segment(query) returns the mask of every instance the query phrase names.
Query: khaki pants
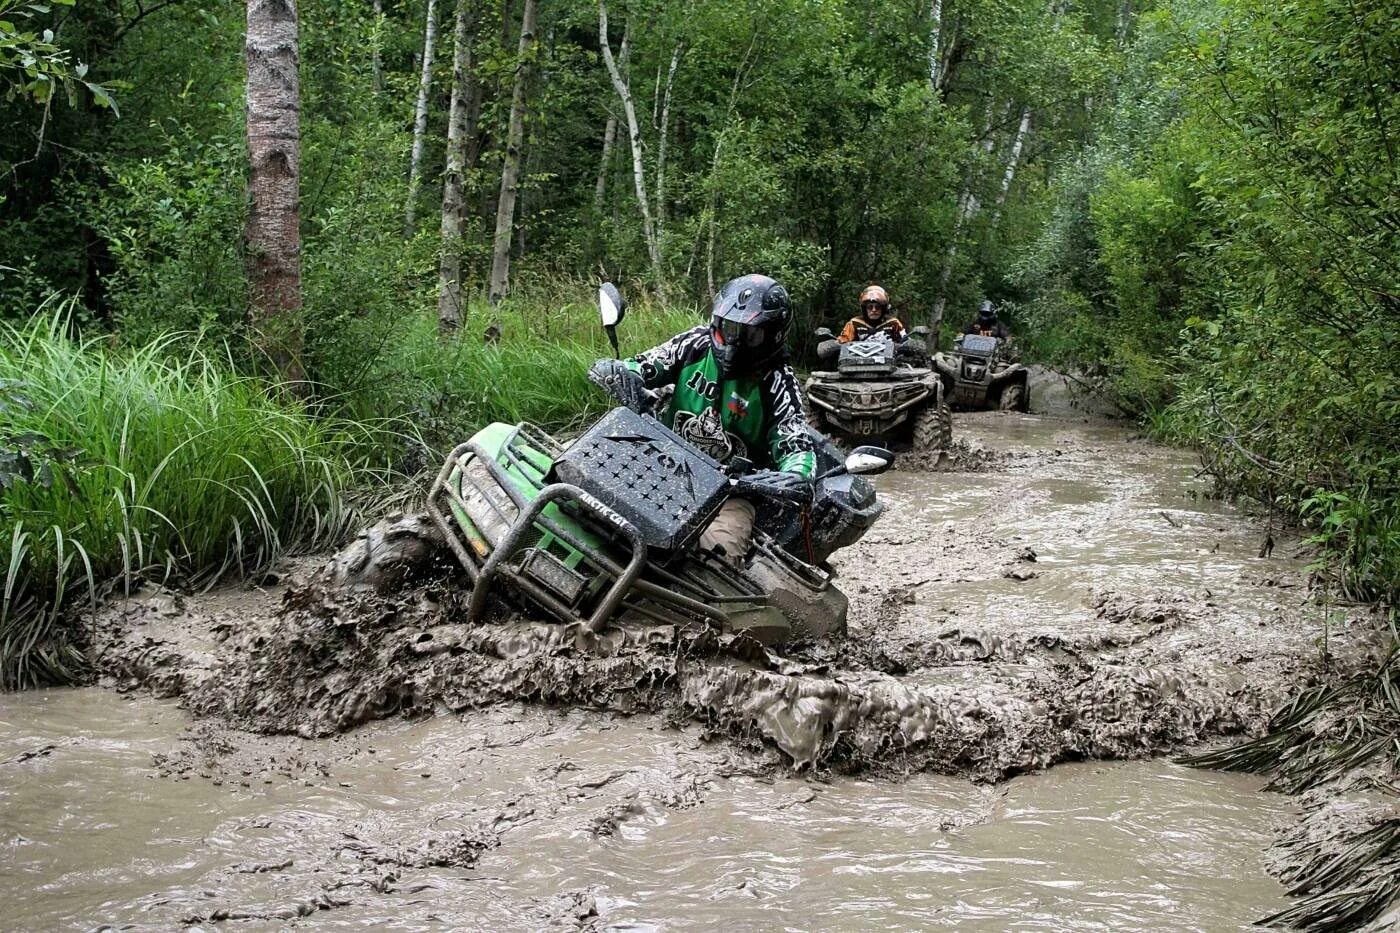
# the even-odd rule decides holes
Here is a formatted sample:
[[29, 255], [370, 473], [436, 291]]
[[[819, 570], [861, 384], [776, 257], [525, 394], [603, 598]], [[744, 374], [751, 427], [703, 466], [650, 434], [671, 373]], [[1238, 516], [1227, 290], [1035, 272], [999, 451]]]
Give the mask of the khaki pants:
[[741, 561], [747, 553], [751, 544], [756, 508], [751, 502], [740, 498], [727, 499], [698, 539], [701, 550], [710, 550], [717, 546], [722, 547], [726, 558], [735, 564]]

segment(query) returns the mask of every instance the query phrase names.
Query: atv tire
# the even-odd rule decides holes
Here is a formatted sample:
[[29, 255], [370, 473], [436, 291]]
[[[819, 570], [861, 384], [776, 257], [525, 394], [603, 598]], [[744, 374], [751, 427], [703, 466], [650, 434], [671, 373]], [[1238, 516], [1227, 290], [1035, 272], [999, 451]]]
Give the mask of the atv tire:
[[920, 411], [915, 417], [913, 424], [912, 443], [915, 452], [949, 449], [952, 443], [952, 422], [950, 409], [946, 404], [941, 403], [935, 406], [929, 406]]
[[365, 590], [386, 593], [400, 589], [409, 579], [432, 563], [434, 558], [446, 550], [446, 542], [438, 528], [426, 514], [409, 514], [395, 513], [364, 530], [353, 541], [332, 557], [316, 576], [319, 581], [332, 587]]
[[1028, 410], [1026, 395], [1026, 387], [1019, 383], [1014, 383], [1004, 388], [999, 401], [999, 410], [1004, 411], [1024, 412]]

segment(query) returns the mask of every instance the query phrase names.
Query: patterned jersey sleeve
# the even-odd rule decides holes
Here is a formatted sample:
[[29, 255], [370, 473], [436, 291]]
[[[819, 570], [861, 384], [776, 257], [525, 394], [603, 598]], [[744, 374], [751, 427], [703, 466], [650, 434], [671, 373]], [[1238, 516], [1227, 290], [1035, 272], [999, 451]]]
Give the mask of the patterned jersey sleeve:
[[701, 325], [676, 335], [665, 342], [625, 361], [627, 367], [641, 376], [647, 388], [654, 389], [674, 384], [682, 368], [702, 356], [709, 348], [708, 326]]
[[790, 365], [784, 364], [770, 374], [764, 386], [770, 417], [769, 437], [770, 453], [775, 469], [798, 474], [808, 479], [814, 478], [816, 467], [815, 447], [803, 412], [801, 395], [796, 376]]

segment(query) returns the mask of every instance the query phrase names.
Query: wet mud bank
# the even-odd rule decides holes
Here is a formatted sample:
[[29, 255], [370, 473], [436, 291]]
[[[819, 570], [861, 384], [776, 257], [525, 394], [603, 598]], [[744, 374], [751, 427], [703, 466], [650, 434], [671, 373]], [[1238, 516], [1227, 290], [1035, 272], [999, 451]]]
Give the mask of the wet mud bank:
[[1304, 599], [1296, 560], [1257, 557], [1259, 531], [1249, 520], [1202, 496], [1187, 455], [1136, 440], [1125, 427], [1103, 421], [996, 414], [962, 416], [961, 449], [933, 465], [911, 462], [879, 482], [891, 508], [863, 542], [837, 556], [838, 580], [852, 598], [850, 637], [771, 652], [713, 635], [662, 625], [611, 629], [600, 636], [528, 620], [504, 605], [486, 625], [463, 626], [464, 592], [448, 567], [380, 594], [339, 590], [311, 565], [292, 569], [286, 584], [255, 593], [222, 592], [200, 599], [149, 592], [110, 608], [95, 623], [96, 658], [108, 684], [179, 698], [190, 713], [258, 733], [329, 736], [380, 718], [471, 710], [515, 700], [626, 713], [654, 712], [765, 755], [776, 767], [890, 774], [931, 771], [993, 781], [1067, 760], [1144, 757], [1259, 728], [1282, 699], [1316, 676], [1321, 620]]

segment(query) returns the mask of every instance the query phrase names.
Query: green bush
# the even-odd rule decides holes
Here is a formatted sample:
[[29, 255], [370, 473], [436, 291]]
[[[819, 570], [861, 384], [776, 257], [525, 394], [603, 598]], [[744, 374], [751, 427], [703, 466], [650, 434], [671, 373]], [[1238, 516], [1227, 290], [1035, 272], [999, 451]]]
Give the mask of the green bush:
[[161, 157], [115, 163], [108, 168], [109, 186], [94, 197], [91, 222], [104, 239], [115, 268], [106, 281], [107, 293], [124, 341], [137, 347], [176, 332], [200, 333], [217, 342], [231, 339], [242, 330], [248, 304], [242, 238], [245, 210], [243, 152], [241, 140], [225, 137], [195, 141], [180, 133]]

